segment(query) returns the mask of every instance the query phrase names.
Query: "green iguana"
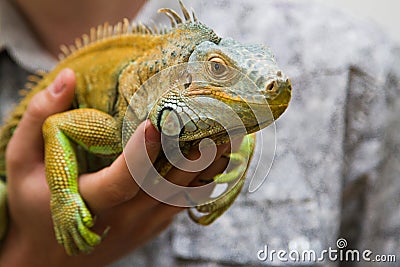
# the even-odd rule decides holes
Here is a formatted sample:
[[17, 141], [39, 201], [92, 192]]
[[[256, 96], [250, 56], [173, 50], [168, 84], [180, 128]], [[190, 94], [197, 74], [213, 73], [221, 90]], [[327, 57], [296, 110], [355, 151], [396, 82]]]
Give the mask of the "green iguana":
[[[61, 47], [64, 57], [52, 71], [38, 78], [28, 94], [14, 110], [0, 131], [0, 175], [6, 177], [5, 150], [10, 139], [33, 95], [47, 87], [62, 69], [70, 68], [75, 72], [77, 81], [74, 101], [70, 110], [47, 118], [43, 126], [46, 175], [51, 195], [51, 210], [57, 241], [64, 246], [68, 254], [87, 253], [101, 242], [102, 236], [90, 230], [94, 223], [92, 216], [79, 193], [77, 182], [78, 174], [99, 169], [109, 164], [123, 151], [122, 128], [124, 117], [133, 95], [139, 90], [142, 94], [136, 94], [135, 106], [140, 108], [142, 113], [148, 115], [153, 125], [161, 132], [170, 133], [172, 124], [164, 122], [177, 106], [187, 111], [189, 121], [177, 133], [182, 149], [197, 145], [202, 138], [212, 138], [217, 144], [229, 141], [227, 133], [219, 124], [198, 115], [218, 110], [211, 100], [216, 100], [232, 108], [242, 121], [247, 133], [238, 152], [226, 156], [239, 163], [237, 167], [214, 178], [216, 182], [238, 181], [229, 191], [212, 203], [206, 203], [195, 207], [204, 215], [197, 217], [190, 212], [191, 219], [205, 226], [218, 218], [233, 202], [242, 188], [248, 163], [240, 160], [251, 157], [254, 146], [254, 133], [278, 118], [287, 108], [291, 95], [291, 82], [279, 69], [269, 49], [262, 45], [248, 45], [226, 38], [221, 38], [210, 28], [198, 21], [194, 13], [189, 13], [180, 1], [183, 17], [170, 9], [160, 9], [171, 19], [172, 27], [168, 29], [129, 23], [127, 19], [113, 27], [106, 23], [75, 41], [75, 45]], [[145, 82], [158, 73], [178, 63], [206, 62], [205, 67], [202, 71], [203, 82], [190, 79], [191, 72], [187, 70], [188, 80], [179, 94], [173, 93], [160, 94], [148, 87], [141, 87]], [[245, 86], [233, 86], [232, 70], [242, 73], [252, 82], [256, 89], [252, 91]], [[161, 151], [155, 165], [164, 176], [170, 167]], [[252, 102], [259, 112], [271, 114], [270, 120], [258, 121], [251, 109]], [[131, 135], [136, 128], [147, 116], [133, 118], [128, 124], [128, 131]], [[0, 207], [5, 204], [5, 190], [0, 182]], [[166, 81], [160, 80], [158, 87], [166, 92], [171, 89]], [[89, 163], [104, 156], [112, 158], [94, 166]], [[3, 221], [0, 231], [5, 228], [6, 216], [4, 212], [0, 216]], [[265, 104], [257, 103], [256, 98], [264, 100]]]

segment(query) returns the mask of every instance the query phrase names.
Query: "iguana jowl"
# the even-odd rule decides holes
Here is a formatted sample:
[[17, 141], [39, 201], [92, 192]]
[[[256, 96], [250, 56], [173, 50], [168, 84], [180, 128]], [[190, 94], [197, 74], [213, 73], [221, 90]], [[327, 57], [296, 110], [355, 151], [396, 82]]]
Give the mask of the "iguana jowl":
[[[190, 14], [180, 1], [184, 19], [171, 9], [161, 9], [171, 20], [173, 26], [169, 29], [159, 29], [142, 25], [131, 25], [125, 20], [114, 27], [104, 24], [76, 41], [74, 46], [62, 47], [64, 57], [53, 71], [38, 79], [30, 92], [15, 109], [0, 131], [0, 175], [6, 176], [5, 163], [5, 152], [7, 144], [33, 95], [47, 87], [61, 70], [68, 67], [74, 70], [77, 79], [75, 99], [71, 110], [49, 117], [42, 126], [45, 144], [45, 157], [46, 175], [51, 194], [51, 209], [57, 241], [64, 246], [68, 254], [92, 251], [94, 246], [100, 243], [102, 237], [90, 230], [94, 223], [91, 215], [79, 193], [77, 179], [79, 173], [91, 171], [104, 167], [123, 151], [121, 132], [124, 116], [133, 95], [139, 90], [147, 90], [141, 87], [146, 81], [164, 69], [182, 63], [207, 62], [204, 74], [206, 78], [204, 83], [188, 82], [185, 86], [185, 96], [166, 94], [151, 98], [145, 97], [139, 99], [135, 106], [141, 107], [158, 129], [168, 134], [171, 130], [165, 121], [172, 109], [164, 107], [170, 102], [186, 104], [186, 100], [201, 97], [205, 101], [214, 99], [234, 108], [246, 127], [247, 133], [238, 152], [230, 154], [230, 158], [239, 162], [242, 158], [251, 157], [254, 146], [254, 132], [268, 125], [271, 121], [258, 122], [251, 112], [249, 105], [255, 97], [262, 97], [266, 102], [257, 108], [272, 113], [273, 119], [277, 119], [287, 108], [291, 95], [291, 84], [289, 79], [279, 70], [269, 49], [261, 45], [245, 45], [230, 39], [221, 38], [211, 29], [197, 20], [194, 13]], [[247, 169], [247, 161], [229, 172], [218, 176], [218, 181], [239, 180], [229, 192], [217, 201], [196, 207], [206, 215], [197, 217], [190, 213], [192, 219], [201, 224], [209, 224], [221, 215], [233, 202], [242, 188], [245, 174], [239, 171]], [[218, 143], [223, 143], [229, 140], [224, 131], [219, 129], [217, 124], [210, 124], [196, 116], [189, 117], [188, 127], [184, 127], [178, 133], [183, 147], [189, 147], [198, 143], [199, 139], [209, 137]], [[232, 69], [245, 74], [256, 86], [257, 90], [250, 95], [246, 92], [246, 88], [232, 88], [226, 81]], [[161, 153], [155, 164], [163, 175], [170, 167]], [[201, 113], [211, 105], [190, 105], [191, 112]], [[143, 119], [139, 118], [130, 122], [129, 129], [131, 134]], [[93, 162], [97, 162], [104, 155], [112, 159], [93, 166]], [[164, 90], [168, 91], [168, 84], [160, 81], [160, 87], [165, 86]], [[148, 99], [155, 99], [160, 97], [155, 103], [148, 103]], [[153, 94], [150, 90], [144, 95]]]

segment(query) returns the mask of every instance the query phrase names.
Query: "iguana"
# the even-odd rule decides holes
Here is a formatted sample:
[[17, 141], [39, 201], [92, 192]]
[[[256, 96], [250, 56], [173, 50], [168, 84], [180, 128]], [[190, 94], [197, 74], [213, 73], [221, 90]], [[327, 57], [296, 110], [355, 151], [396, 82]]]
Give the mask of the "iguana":
[[[194, 12], [189, 12], [179, 0], [183, 17], [170, 9], [160, 9], [170, 18], [172, 26], [168, 28], [129, 23], [127, 19], [113, 27], [106, 23], [77, 39], [74, 45], [61, 47], [63, 58], [53, 70], [39, 78], [31, 78], [35, 83], [28, 94], [13, 111], [0, 132], [0, 175], [6, 177], [5, 150], [10, 139], [33, 95], [47, 87], [61, 70], [68, 67], [75, 72], [77, 81], [74, 101], [71, 110], [48, 117], [43, 126], [43, 133], [45, 144], [45, 158], [46, 176], [51, 194], [51, 210], [57, 241], [64, 246], [68, 254], [89, 253], [101, 242], [102, 236], [90, 230], [94, 223], [92, 216], [79, 193], [77, 182], [78, 173], [93, 171], [108, 165], [123, 151], [122, 132], [124, 117], [132, 98], [137, 92], [135, 106], [145, 115], [131, 119], [128, 124], [128, 135], [132, 134], [138, 125], [149, 116], [152, 123], [160, 132], [170, 134], [172, 123], [164, 123], [179, 105], [184, 111], [190, 109], [187, 123], [175, 133], [184, 152], [191, 146], [196, 146], [202, 138], [212, 138], [217, 144], [230, 141], [226, 130], [219, 124], [198, 115], [218, 110], [211, 100], [215, 100], [232, 108], [242, 120], [247, 132], [238, 151], [227, 156], [238, 163], [237, 167], [214, 178], [216, 182], [228, 182], [237, 181], [229, 191], [216, 201], [197, 206], [197, 210], [205, 214], [198, 217], [190, 211], [189, 216], [199, 224], [207, 225], [220, 216], [233, 202], [243, 186], [247, 163], [241, 159], [251, 157], [254, 148], [255, 132], [265, 127], [280, 116], [288, 106], [291, 95], [291, 82], [277, 66], [270, 49], [263, 45], [246, 45], [228, 38], [221, 38], [210, 28], [198, 20]], [[207, 66], [200, 71], [204, 80], [200, 82], [191, 79], [191, 70], [187, 69], [185, 74], [188, 78], [182, 91], [170, 93], [167, 81], [160, 80], [158, 86], [164, 93], [142, 86], [148, 79], [176, 64], [202, 62]], [[242, 73], [253, 83], [255, 90], [249, 90], [247, 85], [234, 86], [232, 70]], [[155, 165], [164, 176], [171, 166], [161, 151]], [[262, 113], [271, 114], [270, 120], [260, 121], [252, 114], [251, 103]], [[110, 159], [93, 166], [103, 155]], [[6, 213], [1, 216], [5, 229]], [[5, 190], [0, 190], [1, 198], [5, 199]], [[261, 98], [264, 102], [256, 102]]]

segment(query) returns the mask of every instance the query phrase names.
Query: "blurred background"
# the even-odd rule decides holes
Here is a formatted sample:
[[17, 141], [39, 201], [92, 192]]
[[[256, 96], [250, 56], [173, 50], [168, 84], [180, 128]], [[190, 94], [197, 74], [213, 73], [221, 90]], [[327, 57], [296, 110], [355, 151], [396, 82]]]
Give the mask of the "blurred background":
[[[269, 251], [277, 249], [304, 251], [311, 249], [319, 253], [329, 247], [362, 251], [369, 249], [376, 255], [395, 255], [399, 261], [400, 241], [400, 119], [400, 36], [398, 12], [400, 5], [398, 0], [367, 1], [351, 0], [183, 0], [188, 6], [192, 6], [201, 20], [212, 27], [221, 36], [228, 36], [245, 43], [263, 43], [270, 46], [284, 72], [291, 77], [294, 90], [289, 108], [277, 123], [275, 161], [264, 184], [254, 194], [244, 190], [232, 207], [213, 224], [205, 228], [191, 223], [185, 215], [179, 216], [169, 231], [132, 256], [121, 261], [119, 267], [128, 262], [132, 266], [224, 267], [229, 266], [321, 266], [328, 267], [400, 266], [398, 262], [375, 263], [328, 260], [324, 262], [302, 261], [283, 262], [271, 257], [262, 262], [256, 253], [268, 246]], [[178, 4], [168, 0], [151, 1], [138, 19], [146, 22], [152, 19], [158, 23], [168, 23], [164, 16], [154, 16], [155, 10], [168, 5], [178, 10]], [[260, 155], [260, 167], [255, 169], [263, 171], [269, 166], [269, 160]], [[263, 130], [263, 143], [274, 139]], [[271, 151], [259, 145], [256, 153]], [[347, 242], [345, 246], [339, 246], [338, 240]], [[257, 178], [265, 177], [256, 173]]]
[[[400, 1], [396, 0], [382, 0], [380, 1], [372, 0], [367, 1], [363, 0], [315, 0], [325, 6], [337, 8], [342, 10], [348, 14], [355, 17], [373, 21], [380, 25], [397, 43], [400, 43], [400, 29], [399, 25], [400, 19], [398, 14], [398, 10], [400, 10]], [[299, 2], [299, 0], [291, 0], [294, 2]], [[305, 2], [308, 0], [300, 0]]]

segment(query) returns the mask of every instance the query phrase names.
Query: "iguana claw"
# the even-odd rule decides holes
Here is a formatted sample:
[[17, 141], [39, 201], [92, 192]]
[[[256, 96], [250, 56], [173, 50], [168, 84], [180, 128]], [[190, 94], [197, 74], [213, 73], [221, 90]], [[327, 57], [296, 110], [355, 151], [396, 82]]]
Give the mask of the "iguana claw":
[[[94, 225], [94, 220], [88, 209], [79, 194], [74, 193], [64, 196], [62, 201], [56, 197], [51, 198], [51, 209], [53, 217], [54, 229], [56, 234], [56, 238], [59, 244], [63, 245], [69, 255], [75, 255], [80, 252], [89, 253], [93, 250], [95, 246], [101, 242], [102, 237], [89, 229]], [[61, 206], [60, 203], [64, 203]]]
[[239, 194], [244, 184], [246, 176], [246, 171], [254, 150], [255, 142], [255, 134], [249, 134], [244, 137], [240, 146], [239, 151], [225, 155], [223, 156], [230, 159], [235, 167], [225, 173], [219, 174], [213, 177], [214, 182], [218, 184], [235, 182], [235, 184], [226, 192], [220, 197], [209, 203], [197, 206], [194, 208], [201, 214], [200, 216], [196, 215], [193, 210], [189, 209], [188, 213], [190, 218], [197, 223], [203, 225], [209, 225], [224, 213], [233, 203]]

